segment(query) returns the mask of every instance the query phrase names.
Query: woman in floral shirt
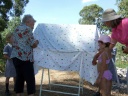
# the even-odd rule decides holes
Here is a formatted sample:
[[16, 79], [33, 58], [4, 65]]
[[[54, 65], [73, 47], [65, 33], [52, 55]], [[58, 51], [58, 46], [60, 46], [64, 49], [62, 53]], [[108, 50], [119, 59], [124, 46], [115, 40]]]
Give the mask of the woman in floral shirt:
[[14, 65], [16, 70], [16, 92], [17, 96], [20, 96], [23, 91], [24, 87], [24, 83], [26, 80], [27, 88], [27, 92], [29, 96], [34, 96], [35, 90], [35, 80], [33, 64], [33, 48], [37, 47], [38, 43], [39, 43], [37, 39], [36, 41], [33, 36], [32, 31], [33, 30], [35, 21], [31, 15], [25, 15], [22, 20], [22, 23], [18, 26], [17, 27], [14, 32], [13, 35], [13, 48], [12, 52], [11, 57], [13, 60]]

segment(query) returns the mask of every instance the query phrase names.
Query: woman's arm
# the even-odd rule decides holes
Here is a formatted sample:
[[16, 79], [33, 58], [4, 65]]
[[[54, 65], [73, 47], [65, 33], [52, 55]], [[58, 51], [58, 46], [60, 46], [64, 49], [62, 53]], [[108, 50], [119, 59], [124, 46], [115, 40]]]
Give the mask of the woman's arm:
[[111, 38], [111, 43], [109, 47], [110, 50], [112, 50], [115, 46], [117, 42], [117, 41]]

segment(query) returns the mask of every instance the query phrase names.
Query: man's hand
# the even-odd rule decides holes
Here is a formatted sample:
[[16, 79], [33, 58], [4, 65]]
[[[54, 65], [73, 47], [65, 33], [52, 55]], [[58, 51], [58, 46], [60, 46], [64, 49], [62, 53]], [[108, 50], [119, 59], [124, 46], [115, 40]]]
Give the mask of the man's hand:
[[36, 48], [39, 43], [39, 41], [37, 39], [32, 46], [32, 48]]

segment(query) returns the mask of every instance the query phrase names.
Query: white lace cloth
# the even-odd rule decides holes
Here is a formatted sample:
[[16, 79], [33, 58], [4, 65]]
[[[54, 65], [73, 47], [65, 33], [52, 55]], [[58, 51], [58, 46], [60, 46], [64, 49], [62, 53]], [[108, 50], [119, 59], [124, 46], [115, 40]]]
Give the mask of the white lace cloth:
[[97, 51], [97, 49], [98, 31], [95, 25], [87, 25], [69, 24], [39, 24], [35, 30], [33, 34], [35, 39], [39, 40], [39, 44], [38, 47], [33, 50], [34, 52], [34, 63], [35, 71], [36, 73], [38, 71], [38, 67], [40, 67], [58, 70], [69, 71], [75, 71], [79, 72], [80, 76], [80, 77], [93, 84], [94, 84], [95, 81], [97, 77], [97, 66], [93, 66], [92, 64], [92, 60], [94, 55]]

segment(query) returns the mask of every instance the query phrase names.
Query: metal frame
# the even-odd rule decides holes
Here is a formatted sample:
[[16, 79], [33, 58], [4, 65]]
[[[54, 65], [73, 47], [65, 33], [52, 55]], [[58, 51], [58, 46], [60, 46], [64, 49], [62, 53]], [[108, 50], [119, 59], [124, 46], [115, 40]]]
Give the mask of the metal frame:
[[[74, 86], [61, 84], [55, 84], [51, 83], [50, 78], [50, 73], [49, 69], [47, 69], [48, 71], [48, 81], [49, 85], [48, 83], [50, 90], [47, 90], [42, 88], [43, 82], [44, 73], [44, 69], [43, 67], [42, 72], [41, 83], [40, 87], [40, 91], [39, 96], [42, 96], [42, 91], [48, 92], [52, 92], [64, 94], [71, 95], [80, 96], [80, 93], [81, 89], [83, 94], [83, 79], [79, 78], [79, 86]], [[78, 88], [78, 93], [77, 94], [73, 93], [64, 92], [51, 90], [51, 85], [60, 86], [68, 87], [73, 88]]]

